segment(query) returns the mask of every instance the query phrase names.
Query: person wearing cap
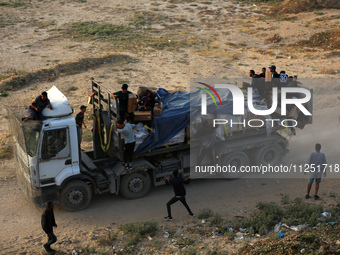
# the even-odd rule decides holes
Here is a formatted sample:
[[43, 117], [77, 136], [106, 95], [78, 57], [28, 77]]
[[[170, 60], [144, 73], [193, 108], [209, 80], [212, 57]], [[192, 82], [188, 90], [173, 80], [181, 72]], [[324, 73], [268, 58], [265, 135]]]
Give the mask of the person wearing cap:
[[132, 92], [128, 91], [128, 86], [127, 84], [123, 84], [121, 88], [123, 90], [115, 92], [110, 95], [113, 97], [118, 97], [119, 103], [119, 117], [123, 119], [125, 119], [128, 107], [128, 102], [129, 94], [132, 94]]
[[82, 126], [84, 125], [85, 129], [86, 127], [86, 126], [84, 122], [84, 117], [86, 110], [87, 107], [85, 105], [81, 105], [83, 106], [80, 106], [80, 112], [78, 113], [77, 114], [75, 118], [76, 123], [78, 127], [79, 135], [79, 145], [81, 144], [82, 136]]
[[270, 69], [272, 79], [275, 78], [280, 78], [280, 76], [276, 71], [276, 66], [275, 65], [271, 65], [269, 68], [269, 71]]
[[26, 115], [22, 117], [22, 121], [26, 119], [30, 119], [37, 120], [35, 119], [42, 120], [43, 118], [42, 112], [45, 108], [49, 108], [51, 111], [53, 108], [50, 102], [50, 101], [47, 96], [47, 92], [45, 90], [44, 92], [33, 100], [28, 108], [29, 115]]

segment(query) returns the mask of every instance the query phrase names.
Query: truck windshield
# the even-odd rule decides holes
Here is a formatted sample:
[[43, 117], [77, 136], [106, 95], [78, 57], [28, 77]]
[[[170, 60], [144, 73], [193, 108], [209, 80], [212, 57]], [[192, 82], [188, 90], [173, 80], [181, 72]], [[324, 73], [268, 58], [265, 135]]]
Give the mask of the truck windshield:
[[39, 137], [40, 132], [33, 129], [29, 127], [23, 127], [23, 130], [25, 142], [26, 151], [28, 155], [32, 157], [36, 155], [38, 145]]

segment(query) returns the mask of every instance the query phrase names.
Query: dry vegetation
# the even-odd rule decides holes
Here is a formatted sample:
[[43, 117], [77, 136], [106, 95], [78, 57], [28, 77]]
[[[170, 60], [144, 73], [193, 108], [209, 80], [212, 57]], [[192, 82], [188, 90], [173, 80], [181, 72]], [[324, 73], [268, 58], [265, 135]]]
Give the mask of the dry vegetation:
[[328, 8], [335, 8], [340, 9], [340, 2], [337, 0], [286, 0], [277, 6], [272, 8], [272, 14], [284, 14], [299, 13], [304, 12], [313, 11], [317, 9]]
[[298, 42], [297, 44], [301, 46], [314, 47], [323, 48], [321, 49], [330, 50], [340, 50], [340, 28], [336, 28], [338, 29], [334, 29], [324, 32], [322, 32], [314, 34], [307, 40], [303, 40]]

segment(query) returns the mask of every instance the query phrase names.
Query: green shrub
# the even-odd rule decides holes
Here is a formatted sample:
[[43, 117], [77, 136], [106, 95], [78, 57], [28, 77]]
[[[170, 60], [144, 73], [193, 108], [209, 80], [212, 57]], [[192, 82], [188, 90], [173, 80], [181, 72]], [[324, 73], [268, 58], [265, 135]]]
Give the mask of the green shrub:
[[214, 214], [212, 210], [208, 208], [203, 208], [205, 209], [200, 210], [198, 214], [198, 219], [207, 219], [213, 216]]

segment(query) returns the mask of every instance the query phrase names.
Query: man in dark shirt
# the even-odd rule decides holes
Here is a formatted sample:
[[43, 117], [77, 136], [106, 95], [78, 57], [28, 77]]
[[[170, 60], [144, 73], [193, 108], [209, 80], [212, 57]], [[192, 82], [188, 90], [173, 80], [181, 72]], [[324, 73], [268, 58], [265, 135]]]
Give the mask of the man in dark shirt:
[[43, 118], [42, 112], [46, 107], [52, 110], [53, 109], [51, 104], [50, 101], [47, 96], [47, 92], [43, 91], [39, 96], [34, 99], [28, 109], [29, 115], [26, 115], [22, 117], [22, 120], [29, 119], [37, 120], [36, 119], [42, 120]]
[[261, 75], [260, 73], [259, 77], [264, 78], [265, 78], [266, 69], [264, 66], [262, 69]]
[[48, 202], [45, 210], [43, 213], [41, 218], [41, 222], [42, 228], [47, 235], [48, 236], [48, 240], [47, 243], [44, 244], [43, 247], [47, 252], [53, 252], [56, 250], [51, 249], [51, 247], [50, 246], [57, 241], [57, 237], [54, 235], [53, 231], [53, 227], [57, 228], [57, 223], [56, 225], [53, 209], [54, 205], [53, 202]]
[[128, 91], [128, 86], [127, 84], [123, 84], [121, 88], [122, 90], [123, 91], [118, 91], [114, 93], [111, 94], [112, 97], [118, 97], [119, 103], [119, 110], [118, 108], [119, 114], [119, 118], [125, 120], [126, 114], [128, 107], [128, 103], [129, 95], [132, 92]]
[[280, 78], [280, 76], [276, 71], [276, 66], [275, 65], [271, 65], [269, 68], [270, 70], [272, 79], [275, 78]]
[[189, 184], [191, 181], [191, 179], [184, 180], [181, 176], [178, 176], [178, 170], [174, 170], [173, 172], [173, 176], [171, 179], [168, 177], [164, 180], [167, 185], [171, 184], [172, 185], [174, 190], [175, 196], [167, 202], [167, 206], [168, 216], [163, 218], [166, 220], [172, 221], [171, 210], [171, 205], [179, 201], [184, 205], [188, 212], [191, 217], [195, 216], [192, 212], [187, 203], [186, 200], [185, 195], [186, 197], [186, 192], [185, 188], [183, 184]]
[[252, 87], [257, 90], [259, 94], [263, 97], [265, 88], [265, 84], [263, 79], [260, 79], [260, 76], [256, 74], [254, 70], [250, 70], [249, 73], [249, 75], [252, 79], [251, 87]]
[[321, 148], [321, 146], [318, 142], [315, 146], [315, 152], [312, 152], [309, 157], [306, 163], [306, 169], [303, 174], [306, 174], [306, 172], [310, 172], [310, 177], [308, 181], [307, 194], [305, 197], [307, 200], [309, 197], [310, 191], [315, 178], [316, 185], [315, 188], [315, 193], [314, 198], [316, 201], [319, 197], [317, 194], [319, 189], [319, 185], [321, 182], [322, 173], [324, 173], [324, 177], [326, 177], [326, 169], [327, 163], [326, 159], [325, 154], [320, 152]]
[[80, 112], [77, 114], [75, 118], [77, 126], [78, 126], [79, 136], [79, 144], [81, 143], [82, 137], [82, 126], [84, 125], [85, 129], [86, 127], [86, 126], [84, 122], [84, 115], [86, 111], [87, 106], [82, 105], [80, 108]]
[[140, 103], [144, 105], [147, 103], [148, 103], [152, 110], [157, 102], [158, 104], [159, 102], [160, 101], [156, 99], [152, 92], [150, 92], [146, 95], [148, 96], [145, 96], [142, 98]]

